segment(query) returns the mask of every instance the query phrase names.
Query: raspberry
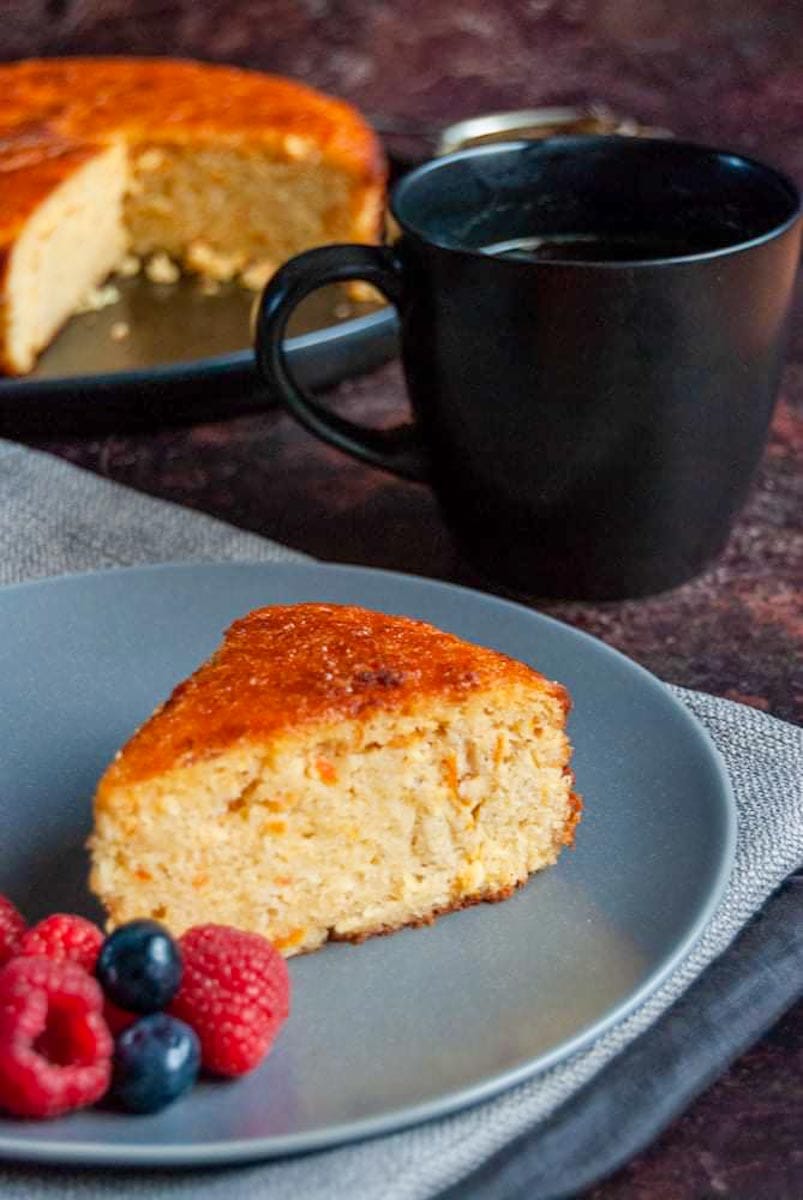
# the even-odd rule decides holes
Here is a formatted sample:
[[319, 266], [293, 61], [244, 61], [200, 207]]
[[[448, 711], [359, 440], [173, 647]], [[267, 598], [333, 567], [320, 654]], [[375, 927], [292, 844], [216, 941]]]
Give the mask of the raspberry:
[[30, 1118], [50, 1117], [94, 1103], [107, 1091], [110, 1079], [113, 1042], [102, 1016], [103, 995], [97, 982], [73, 962], [35, 956], [15, 958], [0, 971], [0, 1107], [15, 1115]]
[[91, 922], [77, 915], [57, 913], [46, 918], [28, 930], [23, 937], [17, 953], [26, 956], [38, 955], [58, 961], [69, 960], [75, 962], [90, 974], [94, 972], [96, 961], [104, 939], [100, 929]]
[[195, 1029], [200, 1039], [203, 1066], [209, 1071], [226, 1076], [240, 1075], [256, 1067], [268, 1051], [289, 1011], [290, 981], [285, 962], [269, 941], [258, 935], [223, 926], [210, 924], [189, 929], [179, 940], [183, 963], [182, 983], [169, 1011]]
[[25, 921], [14, 905], [4, 896], [0, 894], [0, 968], [18, 952], [19, 943], [26, 928]]

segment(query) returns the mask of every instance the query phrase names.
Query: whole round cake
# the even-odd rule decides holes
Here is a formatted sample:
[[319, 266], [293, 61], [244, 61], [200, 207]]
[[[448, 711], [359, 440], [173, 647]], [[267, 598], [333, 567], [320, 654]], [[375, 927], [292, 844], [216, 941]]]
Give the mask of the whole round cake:
[[237, 279], [259, 289], [284, 260], [307, 248], [338, 241], [376, 242], [380, 230], [385, 178], [384, 159], [375, 134], [353, 107], [291, 80], [226, 66], [167, 59], [95, 58], [31, 60], [0, 66], [0, 368], [11, 373], [26, 373], [64, 322], [113, 270], [137, 270], [137, 258], [147, 259], [153, 279], [169, 283], [182, 268], [217, 280]]

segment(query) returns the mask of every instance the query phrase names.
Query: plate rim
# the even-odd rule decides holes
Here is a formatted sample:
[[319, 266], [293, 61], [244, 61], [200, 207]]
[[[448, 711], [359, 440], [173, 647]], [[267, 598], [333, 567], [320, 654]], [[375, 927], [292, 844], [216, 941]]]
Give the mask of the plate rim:
[[585, 631], [521, 603], [458, 584], [397, 571], [335, 563], [283, 561], [267, 562], [235, 560], [206, 562], [175, 561], [71, 572], [0, 586], [0, 604], [5, 595], [59, 584], [130, 574], [217, 572], [235, 569], [250, 573], [282, 569], [313, 576], [321, 572], [340, 574], [348, 578], [381, 577], [393, 582], [425, 586], [446, 594], [468, 595], [498, 604], [553, 627], [628, 665], [651, 688], [657, 688], [707, 755], [717, 783], [716, 800], [723, 827], [723, 839], [715, 878], [686, 933], [633, 992], [573, 1036], [565, 1039], [546, 1052], [470, 1086], [460, 1088], [434, 1099], [312, 1131], [249, 1139], [232, 1139], [195, 1146], [148, 1143], [133, 1145], [118, 1142], [28, 1141], [0, 1133], [0, 1160], [93, 1166], [145, 1168], [181, 1168], [265, 1161], [324, 1150], [396, 1132], [467, 1109], [492, 1098], [552, 1068], [592, 1044], [639, 1008], [665, 981], [696, 945], [720, 903], [730, 878], [736, 855], [738, 812], [731, 782], [722, 756], [705, 727], [656, 675], [617, 649]]

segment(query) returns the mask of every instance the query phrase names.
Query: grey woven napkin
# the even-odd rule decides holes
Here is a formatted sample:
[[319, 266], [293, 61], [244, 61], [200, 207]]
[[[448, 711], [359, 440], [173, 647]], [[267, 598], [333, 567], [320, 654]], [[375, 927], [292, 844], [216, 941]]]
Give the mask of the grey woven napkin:
[[57, 458], [0, 440], [0, 585], [57, 574], [170, 561], [294, 561], [306, 557], [259, 536], [238, 530], [227, 524], [112, 483], [70, 465]]
[[[675, 972], [636, 1012], [574, 1058], [491, 1101], [454, 1116], [393, 1135], [318, 1154], [253, 1166], [199, 1172], [65, 1171], [8, 1165], [0, 1170], [0, 1195], [17, 1200], [159, 1197], [168, 1200], [226, 1200], [241, 1196], [269, 1200], [422, 1200], [450, 1188], [452, 1197], [537, 1198], [573, 1193], [640, 1147], [699, 1089], [800, 993], [803, 952], [799, 890], [774, 897], [761, 923], [744, 928], [789, 875], [803, 865], [803, 732], [748, 707], [674, 688], [710, 732], [727, 765], [740, 809], [736, 865], [726, 894], [699, 942]], [[266, 540], [97, 478], [53, 458], [0, 441], [0, 583], [69, 571], [171, 560], [232, 560], [275, 561], [300, 557]]]

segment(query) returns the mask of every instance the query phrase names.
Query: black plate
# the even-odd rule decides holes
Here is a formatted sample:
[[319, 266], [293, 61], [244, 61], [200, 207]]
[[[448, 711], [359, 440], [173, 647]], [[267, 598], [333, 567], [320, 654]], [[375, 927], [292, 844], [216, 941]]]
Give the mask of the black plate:
[[[99, 434], [219, 419], [271, 407], [274, 399], [257, 378], [250, 340], [250, 315], [257, 296], [235, 285], [222, 286], [216, 294], [206, 295], [197, 281], [186, 277], [173, 285], [160, 285], [140, 277], [116, 282], [121, 298], [104, 309], [72, 318], [29, 376], [0, 379], [0, 436]], [[396, 352], [396, 318], [391, 308], [350, 302], [340, 289], [329, 287], [308, 298], [291, 320], [288, 352], [297, 378], [310, 388], [321, 388], [380, 365]], [[122, 322], [128, 327], [128, 335], [117, 341], [112, 335], [113, 327]]]

